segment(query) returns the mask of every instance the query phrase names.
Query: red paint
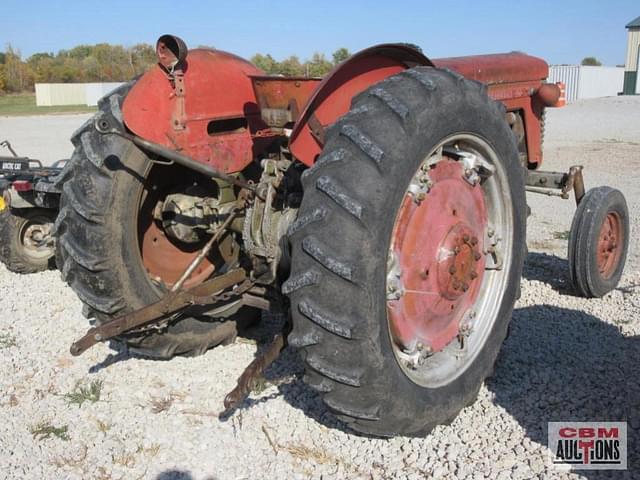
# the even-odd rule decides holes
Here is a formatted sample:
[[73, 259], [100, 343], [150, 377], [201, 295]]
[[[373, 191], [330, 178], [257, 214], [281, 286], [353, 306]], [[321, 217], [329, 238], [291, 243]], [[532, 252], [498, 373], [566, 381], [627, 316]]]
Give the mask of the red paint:
[[617, 212], [609, 212], [605, 218], [599, 232], [596, 255], [599, 272], [605, 280], [611, 277], [619, 265], [622, 253], [622, 247], [624, 244], [624, 230], [622, 220]]
[[541, 124], [544, 101], [536, 95], [548, 75], [548, 65], [544, 60], [521, 53], [511, 53], [437, 59], [433, 61], [438, 68], [448, 68], [459, 73], [468, 78], [487, 84], [489, 97], [504, 103], [508, 111], [520, 113], [524, 121], [528, 160], [530, 168], [536, 168], [542, 163], [542, 135]]
[[476, 300], [483, 277], [485, 262], [484, 255], [477, 255], [483, 248], [484, 231], [487, 221], [487, 213], [481, 186], [473, 186], [464, 180], [462, 164], [453, 160], [443, 159], [430, 172], [430, 177], [434, 184], [424, 201], [417, 205], [411, 196], [406, 195], [395, 223], [391, 248], [399, 260], [404, 295], [400, 299], [388, 302], [388, 312], [392, 334], [397, 343], [410, 347], [416, 340], [438, 352], [458, 335], [460, 322]]
[[322, 80], [315, 78], [277, 77], [268, 76], [253, 76], [252, 80], [257, 102], [261, 109], [267, 108], [286, 109], [291, 107], [291, 101], [294, 101], [300, 113], [301, 109], [307, 102], [319, 85]]
[[[174, 90], [163, 69], [157, 65], [141, 77], [128, 94], [123, 105], [123, 115], [126, 126], [141, 137], [181, 152], [203, 163], [209, 163], [226, 172], [238, 172], [248, 165], [269, 141], [264, 139], [254, 140], [251, 134], [267, 127], [262, 122], [249, 75], [262, 75], [260, 70], [241, 58], [225, 52], [205, 49], [197, 49], [189, 52], [184, 70], [184, 130], [176, 129], [173, 122], [177, 99]], [[243, 131], [213, 135], [206, 133], [210, 120], [245, 117], [249, 127]]]
[[[126, 97], [123, 108], [124, 121], [128, 128], [139, 136], [185, 154], [203, 163], [209, 163], [226, 172], [240, 172], [273, 141], [273, 135], [264, 135], [266, 127], [260, 116], [259, 101], [263, 108], [288, 108], [294, 99], [300, 114], [290, 138], [289, 146], [296, 159], [307, 165], [312, 165], [323, 147], [310, 132], [309, 120], [314, 117], [326, 128], [348, 111], [353, 97], [370, 86], [390, 76], [418, 65], [433, 65], [454, 70], [470, 78], [487, 83], [491, 97], [504, 103], [509, 111], [519, 111], [524, 119], [530, 167], [536, 168], [542, 160], [540, 121], [544, 103], [536, 94], [548, 72], [547, 64], [542, 60], [522, 54], [503, 54], [439, 59], [432, 62], [415, 48], [401, 44], [385, 44], [361, 51], [335, 69], [321, 81], [314, 79], [288, 79], [264, 76], [261, 71], [243, 59], [225, 52], [203, 49], [191, 50], [184, 64], [184, 96], [177, 95], [164, 70], [157, 66], [142, 76]], [[246, 118], [247, 128], [208, 135], [207, 128], [211, 120]]]
[[447, 68], [457, 72], [466, 77], [490, 85], [525, 82], [546, 79], [548, 75], [548, 65], [544, 60], [521, 53], [509, 53], [507, 54], [495, 54], [434, 59], [433, 62], [437, 68]]
[[322, 149], [322, 145], [313, 137], [308, 122], [313, 113], [323, 126], [328, 126], [335, 122], [338, 118], [348, 112], [353, 97], [372, 85], [381, 81], [406, 69], [419, 65], [432, 65], [430, 61], [415, 48], [406, 45], [396, 44], [384, 44], [364, 50], [354, 55], [340, 65], [324, 78], [306, 104], [300, 118], [295, 126], [290, 139], [290, 149], [296, 158], [306, 165], [311, 166]]

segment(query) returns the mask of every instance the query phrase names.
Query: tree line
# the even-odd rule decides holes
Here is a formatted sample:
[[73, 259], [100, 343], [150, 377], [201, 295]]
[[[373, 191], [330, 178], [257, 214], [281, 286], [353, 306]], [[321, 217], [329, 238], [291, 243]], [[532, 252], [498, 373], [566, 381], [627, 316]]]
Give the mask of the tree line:
[[[156, 63], [156, 57], [154, 49], [151, 45], [142, 43], [129, 47], [103, 43], [94, 45], [80, 45], [69, 50], [61, 50], [56, 53], [35, 53], [24, 60], [19, 50], [7, 44], [5, 51], [0, 53], [0, 94], [17, 93], [34, 90], [34, 83], [120, 82], [129, 80], [142, 73]], [[302, 61], [296, 56], [291, 56], [281, 61], [277, 61], [269, 54], [256, 54], [249, 60], [267, 73], [276, 75], [321, 77], [327, 73], [337, 64], [347, 59], [352, 54], [345, 48], [340, 48], [333, 53], [331, 59], [320, 53], [314, 53], [310, 59]]]

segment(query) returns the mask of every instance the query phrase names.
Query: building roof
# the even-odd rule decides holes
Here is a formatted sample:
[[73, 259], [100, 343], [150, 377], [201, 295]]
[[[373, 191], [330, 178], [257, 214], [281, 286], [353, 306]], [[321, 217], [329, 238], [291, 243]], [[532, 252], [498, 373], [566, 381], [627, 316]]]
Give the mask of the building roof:
[[640, 16], [639, 16], [626, 25], [625, 28], [630, 29], [628, 28], [633, 28], [640, 27]]

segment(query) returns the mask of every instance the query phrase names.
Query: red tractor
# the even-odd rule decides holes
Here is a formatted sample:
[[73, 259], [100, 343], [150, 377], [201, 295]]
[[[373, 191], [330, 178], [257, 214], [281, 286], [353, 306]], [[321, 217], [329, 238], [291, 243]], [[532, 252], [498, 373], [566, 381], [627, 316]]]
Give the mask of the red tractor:
[[157, 41], [158, 66], [101, 100], [99, 112], [72, 136], [76, 150], [60, 178], [63, 194], [56, 224], [58, 266], [97, 324], [70, 348], [76, 356], [97, 342], [115, 339], [128, 344], [130, 351], [155, 358], [197, 354], [233, 338], [239, 325], [254, 320], [259, 309], [291, 312], [285, 330], [245, 372], [224, 404], [231, 409], [250, 391], [252, 382], [287, 343], [299, 349], [306, 368], [305, 381], [321, 393], [328, 408], [357, 431], [380, 435], [420, 435], [451, 419], [473, 400], [492, 368], [506, 334], [519, 288], [526, 248], [526, 189], [566, 197], [574, 189], [578, 207], [571, 231], [569, 258], [571, 279], [580, 295], [601, 296], [616, 286], [624, 265], [629, 235], [626, 203], [620, 192], [603, 186], [585, 193], [579, 166], [566, 173], [541, 172], [544, 109], [559, 104], [560, 86], [544, 82], [549, 71], [545, 61], [519, 53], [430, 60], [411, 44], [384, 44], [357, 53], [322, 79], [269, 76], [236, 55], [209, 49], [188, 50], [181, 39], [166, 34]]

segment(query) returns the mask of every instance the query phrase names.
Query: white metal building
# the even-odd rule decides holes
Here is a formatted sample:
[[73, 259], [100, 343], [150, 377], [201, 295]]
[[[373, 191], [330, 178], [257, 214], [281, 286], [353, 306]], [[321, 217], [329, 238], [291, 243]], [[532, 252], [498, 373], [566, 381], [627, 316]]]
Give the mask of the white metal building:
[[640, 94], [640, 81], [638, 81], [638, 72], [640, 69], [640, 17], [638, 17], [625, 26], [628, 31], [627, 56], [626, 54], [623, 94]]
[[552, 65], [549, 69], [549, 74], [548, 81], [553, 83], [558, 82], [563, 82], [566, 88], [565, 95], [567, 103], [583, 99], [613, 96], [619, 95], [622, 91], [625, 75], [624, 68], [620, 67], [592, 66], [570, 65]]
[[99, 99], [121, 85], [123, 83], [113, 82], [106, 82], [104, 83], [39, 83], [35, 84], [36, 98], [36, 105], [41, 106], [64, 105], [81, 105], [96, 106]]

